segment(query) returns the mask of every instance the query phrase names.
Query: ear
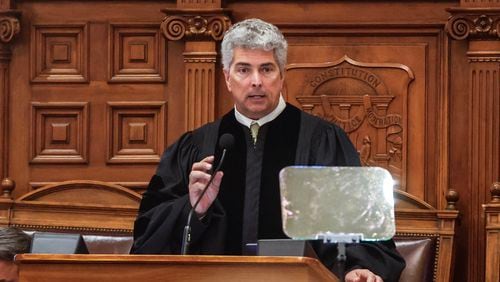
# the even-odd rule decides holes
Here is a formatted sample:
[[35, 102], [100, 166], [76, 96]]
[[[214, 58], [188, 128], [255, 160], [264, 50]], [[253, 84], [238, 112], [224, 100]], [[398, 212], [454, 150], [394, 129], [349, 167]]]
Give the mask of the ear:
[[281, 86], [281, 90], [283, 89], [284, 85], [285, 77], [284, 73], [280, 73]]
[[223, 70], [224, 75], [226, 84], [226, 86], [230, 93], [232, 91], [231, 86], [229, 71]]

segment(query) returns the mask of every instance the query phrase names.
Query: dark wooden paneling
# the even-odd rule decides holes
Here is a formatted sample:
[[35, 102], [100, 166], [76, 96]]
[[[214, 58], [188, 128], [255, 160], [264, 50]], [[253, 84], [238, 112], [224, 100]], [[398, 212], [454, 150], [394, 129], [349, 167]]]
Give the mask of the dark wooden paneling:
[[[0, 1], [0, 16], [10, 32], [0, 33], [0, 119], [0, 133], [6, 136], [0, 140], [2, 178], [8, 177], [18, 184], [11, 195], [13, 182], [6, 180], [0, 219], [2, 224], [9, 223], [7, 208], [12, 203], [10, 197], [17, 199], [47, 184], [76, 179], [89, 179], [121, 184], [129, 190], [143, 192], [163, 149], [185, 131], [223, 114], [232, 107], [220, 67], [217, 41], [226, 24], [247, 18], [258, 17], [276, 24], [282, 29], [289, 42], [289, 65], [308, 64], [312, 71], [289, 67], [285, 95], [288, 101], [323, 117], [344, 125], [366, 164], [388, 167], [399, 181], [399, 188], [439, 210], [446, 207], [445, 195], [450, 188], [457, 190], [461, 198], [457, 205], [461, 217], [456, 236], [457, 256], [455, 281], [482, 281], [484, 277], [485, 232], [481, 204], [489, 201], [488, 187], [499, 178], [499, 122], [500, 118], [498, 33], [488, 32], [498, 25], [500, 1], [357, 1], [117, 1]], [[177, 38], [168, 41], [164, 36], [165, 13], [174, 15], [184, 23]], [[203, 20], [222, 24], [210, 34]], [[351, 75], [328, 74], [328, 70], [348, 68]], [[389, 126], [376, 126], [377, 117], [389, 117]], [[319, 77], [320, 83], [308, 90], [307, 81]], [[7, 9], [17, 9], [20, 13], [20, 33], [16, 26], [16, 13]]]

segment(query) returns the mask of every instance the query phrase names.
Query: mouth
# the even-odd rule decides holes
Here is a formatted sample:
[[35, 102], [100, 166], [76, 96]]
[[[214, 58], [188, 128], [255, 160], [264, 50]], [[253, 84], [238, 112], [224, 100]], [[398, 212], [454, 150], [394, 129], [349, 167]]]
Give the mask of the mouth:
[[263, 93], [252, 93], [247, 96], [250, 99], [260, 99], [265, 98], [266, 95]]

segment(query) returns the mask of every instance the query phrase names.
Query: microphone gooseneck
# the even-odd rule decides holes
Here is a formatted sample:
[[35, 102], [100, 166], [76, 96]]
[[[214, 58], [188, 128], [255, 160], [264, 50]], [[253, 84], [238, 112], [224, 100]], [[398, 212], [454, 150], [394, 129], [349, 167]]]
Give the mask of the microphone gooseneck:
[[225, 158], [227, 152], [233, 147], [234, 143], [234, 138], [232, 134], [226, 133], [220, 137], [219, 142], [219, 148], [222, 149], [222, 154], [219, 162], [217, 166], [213, 171], [207, 184], [206, 184], [197, 200], [189, 212], [187, 222], [184, 228], [181, 252], [182, 255], [186, 255], [188, 253], [191, 240], [191, 229], [190, 225], [193, 213], [214, 179], [215, 175], [221, 168]]

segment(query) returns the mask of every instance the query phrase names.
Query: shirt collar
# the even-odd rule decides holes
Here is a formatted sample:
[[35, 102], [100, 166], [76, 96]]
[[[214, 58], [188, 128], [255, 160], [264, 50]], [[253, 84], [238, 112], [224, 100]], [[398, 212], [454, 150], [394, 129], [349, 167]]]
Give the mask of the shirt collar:
[[259, 124], [259, 126], [262, 126], [267, 123], [273, 120], [283, 112], [283, 111], [286, 107], [286, 103], [283, 98], [282, 95], [280, 95], [278, 104], [274, 110], [267, 115], [257, 120], [254, 120], [247, 117], [240, 113], [236, 108], [236, 106], [234, 107], [235, 113], [235, 117], [238, 122], [247, 127], [250, 127], [251, 124], [255, 122]]

